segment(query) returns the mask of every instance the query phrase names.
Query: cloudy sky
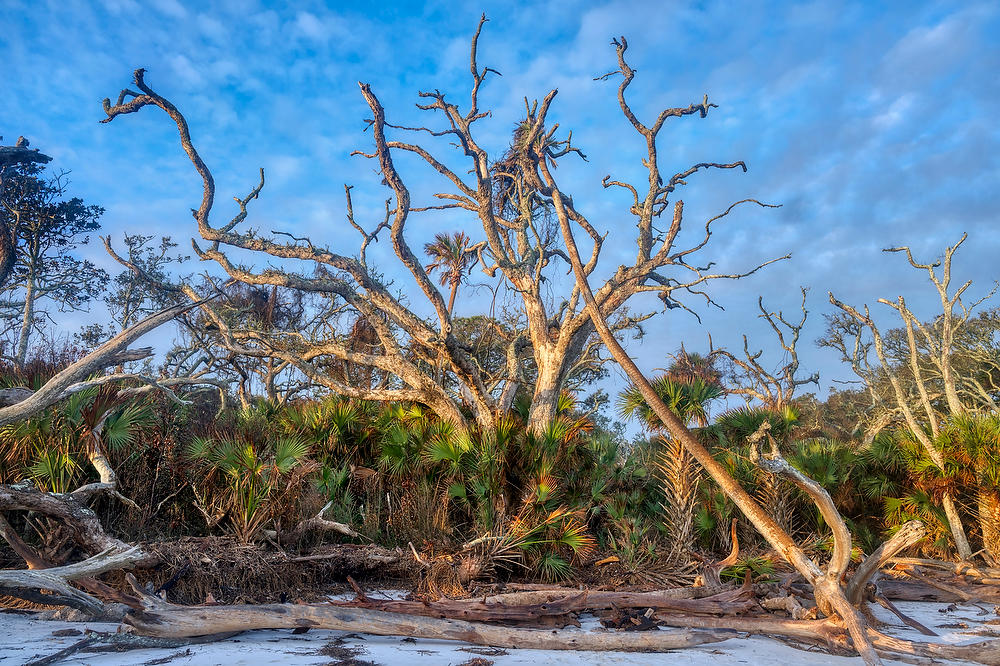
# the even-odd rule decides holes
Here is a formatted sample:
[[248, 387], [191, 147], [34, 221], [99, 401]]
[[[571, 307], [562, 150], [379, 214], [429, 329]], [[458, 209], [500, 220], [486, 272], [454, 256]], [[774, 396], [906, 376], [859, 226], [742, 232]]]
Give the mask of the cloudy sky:
[[[414, 109], [418, 90], [441, 89], [464, 104], [468, 93], [468, 42], [481, 11], [491, 17], [482, 37], [480, 61], [502, 72], [484, 90], [482, 100], [495, 114], [480, 125], [481, 142], [500, 155], [524, 102], [559, 89], [551, 118], [568, 130], [590, 159], [561, 166], [561, 182], [600, 229], [610, 232], [605, 268], [634, 256], [634, 225], [621, 192], [604, 192], [599, 183], [606, 174], [641, 183], [644, 145], [620, 115], [613, 95], [617, 84], [592, 80], [615, 66], [611, 37], [625, 34], [638, 76], [631, 90], [634, 108], [643, 118], [708, 97], [721, 106], [704, 120], [689, 118], [670, 123], [661, 135], [662, 170], [677, 172], [696, 162], [746, 160], [750, 173], [723, 172], [692, 178], [683, 195], [690, 227], [747, 195], [783, 206], [776, 210], [743, 210], [719, 228], [704, 256], [733, 271], [791, 251], [792, 259], [738, 283], [717, 284], [711, 292], [725, 312], [692, 303], [703, 315], [703, 324], [676, 310], [658, 317], [633, 351], [648, 370], [659, 366], [683, 340], [691, 350], [704, 349], [709, 330], [717, 344], [737, 345], [744, 330], [765, 349], [772, 343], [755, 314], [758, 294], [775, 308], [796, 309], [799, 285], [810, 287], [811, 322], [803, 336], [803, 364], [822, 373], [823, 392], [847, 373], [831, 353], [811, 344], [822, 332], [827, 290], [856, 305], [903, 293], [923, 316], [933, 315], [935, 302], [923, 277], [880, 248], [909, 243], [921, 258], [933, 258], [967, 231], [971, 238], [956, 259], [956, 279], [975, 279], [974, 295], [983, 293], [999, 277], [997, 224], [1000, 181], [1000, 6], [992, 2], [805, 3], [747, 2], [592, 2], [380, 3], [296, 3], [293, 9], [245, 0], [211, 3], [170, 0], [82, 2], [5, 0], [0, 7], [0, 136], [26, 136], [72, 175], [72, 193], [106, 208], [105, 229], [119, 237], [123, 231], [172, 235], [183, 243], [195, 231], [188, 211], [199, 202], [200, 184], [179, 148], [169, 119], [153, 109], [100, 126], [102, 97], [115, 97], [137, 67], [147, 68], [147, 82], [184, 110], [198, 146], [218, 179], [218, 216], [231, 212], [224, 203], [251, 187], [261, 166], [270, 179], [250, 226], [287, 230], [351, 254], [356, 242], [344, 222], [343, 183], [356, 185], [358, 213], [373, 223], [385, 194], [369, 162], [348, 153], [371, 147], [357, 81], [370, 82], [394, 123], [435, 122]], [[470, 219], [424, 217], [411, 224], [414, 247], [440, 230], [470, 229]], [[403, 161], [403, 175], [420, 201], [440, 185], [421, 165]], [[483, 297], [470, 289], [457, 311], [472, 314]], [[388, 255], [375, 255], [390, 275], [398, 274]]]

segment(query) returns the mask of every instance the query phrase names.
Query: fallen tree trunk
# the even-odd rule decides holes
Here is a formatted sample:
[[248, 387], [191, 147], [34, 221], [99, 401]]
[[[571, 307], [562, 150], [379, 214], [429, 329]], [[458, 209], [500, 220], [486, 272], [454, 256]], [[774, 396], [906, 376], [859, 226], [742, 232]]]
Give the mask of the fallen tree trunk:
[[848, 600], [856, 606], [861, 604], [865, 597], [868, 585], [878, 573], [888, 560], [906, 548], [920, 542], [926, 535], [926, 529], [921, 521], [909, 521], [902, 526], [892, 538], [882, 544], [862, 562], [848, 582], [846, 593]]
[[662, 613], [656, 613], [655, 618], [659, 623], [669, 626], [683, 628], [713, 630], [729, 630], [769, 637], [780, 636], [797, 639], [814, 644], [821, 644], [830, 647], [847, 647], [847, 636], [845, 631], [827, 619], [818, 620], [786, 619], [771, 617], [744, 617], [728, 618], [694, 617], [680, 616]]
[[455, 620], [399, 614], [360, 608], [349, 608], [328, 604], [275, 604], [255, 606], [212, 606], [188, 607], [171, 604], [144, 592], [129, 574], [128, 579], [141, 599], [143, 609], [126, 615], [125, 621], [140, 634], [168, 638], [178, 638], [256, 629], [307, 628], [338, 630], [373, 634], [460, 641], [479, 645], [537, 649], [614, 651], [662, 651], [696, 646], [737, 637], [733, 632], [692, 630], [608, 633], [573, 632], [564, 634], [547, 630], [513, 628]]
[[715, 597], [729, 593], [738, 592], [739, 596], [721, 597], [717, 600], [736, 601], [745, 599], [745, 592], [733, 586], [721, 586], [719, 587], [702, 587], [676, 588], [646, 592], [625, 592], [594, 590], [585, 591], [569, 588], [553, 590], [535, 590], [486, 596], [481, 599], [477, 598], [459, 600], [455, 602], [471, 604], [475, 603], [500, 604], [508, 606], [556, 603], [566, 598], [586, 594], [587, 608], [610, 608], [612, 604], [621, 607], [666, 608], [662, 604], [668, 604], [681, 600], [695, 600]]
[[[824, 644], [830, 647], [850, 647], [848, 632], [832, 620], [788, 620], [764, 617], [756, 618], [726, 618], [686, 617], [657, 614], [655, 619], [662, 624], [680, 628], [715, 630], [732, 630], [765, 636], [772, 638], [778, 636], [791, 638], [813, 644]], [[1000, 665], [1000, 640], [990, 640], [964, 645], [917, 642], [896, 638], [866, 627], [868, 636], [879, 655], [888, 658], [899, 659], [899, 655], [936, 659], [959, 660], [988, 665]]]
[[915, 566], [922, 566], [951, 571], [956, 574], [988, 579], [1000, 579], [1000, 568], [996, 568], [976, 565], [969, 562], [953, 562], [949, 561], [919, 558], [893, 557], [887, 561], [892, 565]]
[[901, 580], [889, 578], [883, 578], [879, 583], [879, 593], [892, 601], [924, 601], [929, 602], [952, 603], [964, 601], [963, 597], [931, 586], [917, 581]]
[[528, 604], [509, 604], [479, 600], [443, 600], [437, 601], [375, 600], [364, 598], [349, 602], [339, 602], [333, 605], [350, 608], [364, 608], [389, 612], [443, 618], [490, 622], [525, 622], [548, 616], [558, 616], [586, 610], [591, 611], [618, 608], [648, 608], [700, 615], [732, 615], [745, 612], [756, 606], [756, 602], [740, 589], [701, 599], [687, 599], [662, 596], [658, 592], [642, 593], [587, 591], [561, 592], [540, 603]]
[[[96, 618], [106, 616], [108, 609], [106, 605], [92, 596], [70, 585], [70, 581], [93, 577], [109, 571], [132, 567], [145, 558], [145, 553], [136, 546], [122, 552], [108, 550], [81, 562], [63, 566], [44, 569], [16, 570], [0, 570], [0, 589], [6, 594], [38, 603], [53, 605], [65, 605], [85, 612]], [[48, 594], [41, 592], [48, 589]]]

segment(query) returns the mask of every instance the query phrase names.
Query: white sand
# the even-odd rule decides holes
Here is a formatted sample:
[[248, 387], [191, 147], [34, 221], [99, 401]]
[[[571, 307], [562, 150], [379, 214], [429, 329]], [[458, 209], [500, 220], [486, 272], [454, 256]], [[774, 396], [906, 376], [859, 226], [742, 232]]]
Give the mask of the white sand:
[[[822, 652], [801, 650], [771, 639], [756, 637], [736, 639], [663, 654], [572, 652], [482, 648], [453, 642], [348, 634], [344, 632], [312, 630], [305, 634], [293, 635], [290, 630], [248, 632], [224, 641], [173, 649], [136, 650], [123, 653], [78, 653], [59, 664], [106, 666], [167, 664], [174, 666], [285, 664], [291, 665], [338, 664], [348, 654], [324, 655], [319, 651], [330, 645], [354, 650], [356, 660], [378, 664], [413, 664], [421, 666], [458, 665], [477, 657], [488, 659], [498, 666], [610, 664], [630, 665], [661, 664], [679, 665], [742, 664], [785, 666], [807, 663], [811, 666], [858, 664], [861, 659], [826, 655]], [[80, 640], [82, 635], [55, 637], [52, 632], [67, 629], [105, 631], [116, 631], [119, 625], [104, 623], [49, 621], [22, 614], [0, 613], [0, 666], [22, 664], [34, 658], [49, 655]], [[880, 608], [876, 608], [877, 616], [893, 625], [887, 632], [902, 638], [952, 643], [962, 643], [982, 640], [991, 635], [1000, 635], [1000, 626], [984, 622], [998, 619], [995, 610], [983, 615], [980, 607], [965, 605], [949, 611], [946, 604], [900, 602], [899, 609], [941, 634], [937, 638], [925, 637], [906, 627]], [[600, 625], [593, 617], [584, 617], [582, 630], [567, 627], [566, 631], [592, 630]], [[940, 625], [967, 625], [946, 629]]]

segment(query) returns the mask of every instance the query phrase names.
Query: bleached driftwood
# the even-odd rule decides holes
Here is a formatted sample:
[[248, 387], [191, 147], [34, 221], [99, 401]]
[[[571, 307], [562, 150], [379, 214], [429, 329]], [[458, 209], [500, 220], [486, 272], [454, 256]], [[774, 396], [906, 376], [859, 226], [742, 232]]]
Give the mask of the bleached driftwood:
[[648, 632], [562, 633], [546, 630], [505, 627], [474, 622], [409, 615], [359, 608], [342, 607], [329, 604], [285, 604], [187, 607], [171, 604], [147, 593], [136, 584], [134, 577], [128, 576], [144, 608], [127, 615], [125, 621], [139, 633], [156, 637], [178, 638], [253, 629], [306, 628], [338, 630], [372, 634], [459, 641], [481, 645], [537, 649], [614, 651], [664, 651], [722, 641], [737, 635], [727, 631], [676, 630]]
[[70, 585], [71, 581], [97, 576], [108, 571], [131, 568], [145, 557], [145, 553], [137, 546], [124, 551], [109, 549], [78, 563], [44, 569], [14, 570], [0, 570], [0, 590], [7, 594], [39, 603], [54, 605], [65, 605], [85, 612], [94, 617], [105, 616], [107, 608], [104, 603], [90, 595]]

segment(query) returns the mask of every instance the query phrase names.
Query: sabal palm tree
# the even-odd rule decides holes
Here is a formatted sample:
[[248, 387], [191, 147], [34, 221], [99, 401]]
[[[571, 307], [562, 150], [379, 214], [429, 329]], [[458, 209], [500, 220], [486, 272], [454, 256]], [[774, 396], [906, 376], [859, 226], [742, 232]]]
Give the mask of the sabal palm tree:
[[976, 497], [977, 511], [984, 548], [988, 557], [995, 565], [1000, 563], [1000, 415], [994, 414], [977, 415], [971, 414], [961, 414], [952, 418], [941, 432], [937, 443], [943, 451], [947, 460], [955, 470], [954, 480], [973, 489]]
[[[674, 543], [673, 556], [680, 556], [684, 549], [691, 547], [694, 541], [694, 519], [698, 501], [699, 470], [693, 458], [675, 438], [664, 437], [665, 447], [658, 463], [663, 480], [665, 519]], [[686, 424], [696, 423], [703, 428], [708, 422], [707, 403], [723, 396], [724, 390], [717, 384], [711, 384], [698, 377], [692, 377], [690, 381], [678, 381], [668, 373], [655, 378], [651, 383], [659, 398]], [[638, 388], [633, 385], [619, 395], [618, 409], [623, 418], [640, 418], [649, 430], [661, 434], [667, 433], [665, 427], [642, 396]]]
[[425, 268], [429, 274], [440, 270], [439, 283], [450, 288], [448, 307], [449, 315], [453, 310], [454, 304], [459, 287], [466, 276], [478, 261], [476, 253], [471, 247], [471, 240], [462, 232], [436, 234], [434, 242], [425, 244], [424, 248], [425, 252], [432, 260]]
[[[723, 395], [725, 391], [716, 384], [707, 382], [699, 377], [692, 377], [690, 381], [681, 381], [674, 378], [668, 373], [651, 380], [654, 390], [679, 418], [686, 423], [696, 423], [700, 428], [708, 424], [707, 404]], [[619, 395], [618, 405], [620, 414], [626, 418], [639, 418], [651, 431], [660, 432], [664, 430], [663, 425], [653, 412], [635, 386], [631, 386]]]

